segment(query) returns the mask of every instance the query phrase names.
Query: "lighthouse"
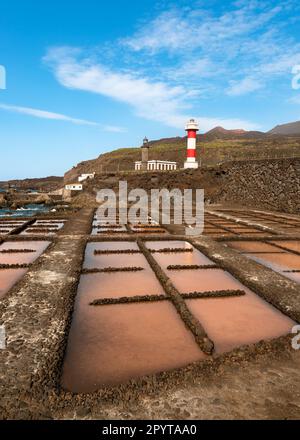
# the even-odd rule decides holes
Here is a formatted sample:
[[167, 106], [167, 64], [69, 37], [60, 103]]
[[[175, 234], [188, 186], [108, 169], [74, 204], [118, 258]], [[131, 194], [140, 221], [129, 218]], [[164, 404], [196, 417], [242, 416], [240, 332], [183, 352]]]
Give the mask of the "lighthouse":
[[149, 157], [149, 142], [146, 136], [143, 140], [143, 144], [141, 148], [142, 150], [142, 159], [141, 166], [142, 170], [147, 170], [147, 168]]
[[187, 158], [184, 164], [184, 168], [186, 169], [190, 168], [191, 169], [197, 169], [198, 167], [198, 163], [196, 160], [196, 148], [197, 132], [199, 129], [199, 127], [197, 123], [194, 119], [190, 119], [187, 123], [185, 127], [185, 129], [187, 132]]

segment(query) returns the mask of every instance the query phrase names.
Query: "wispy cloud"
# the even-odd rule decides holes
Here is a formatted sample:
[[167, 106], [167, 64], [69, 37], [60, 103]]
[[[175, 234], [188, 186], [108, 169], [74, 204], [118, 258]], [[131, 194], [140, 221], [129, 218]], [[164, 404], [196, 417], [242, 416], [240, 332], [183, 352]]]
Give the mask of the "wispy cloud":
[[128, 130], [124, 127], [122, 127], [111, 125], [104, 125], [103, 128], [104, 131], [116, 133], [123, 133], [127, 131]]
[[121, 43], [135, 51], [148, 50], [155, 52], [166, 50], [172, 52], [185, 51], [192, 52], [196, 49], [203, 49], [207, 51], [223, 50], [227, 41], [239, 43], [238, 38], [247, 37], [258, 29], [266, 25], [281, 12], [283, 6], [278, 6], [266, 8], [262, 1], [262, 6], [255, 2], [249, 2], [242, 6], [230, 8], [230, 4], [227, 13], [218, 15], [214, 15], [213, 11], [208, 9], [191, 8], [190, 10], [176, 8], [162, 13], [152, 21], [142, 26], [132, 37], [124, 38]]
[[125, 131], [125, 129], [121, 127], [113, 126], [109, 126], [103, 125], [99, 123], [83, 119], [74, 118], [60, 113], [51, 112], [43, 110], [27, 107], [11, 105], [0, 103], [0, 109], [16, 113], [24, 114], [26, 115], [44, 119], [63, 121], [69, 122], [78, 125], [85, 125], [99, 127], [105, 131], [109, 131], [120, 132]]
[[[44, 59], [52, 69], [59, 83], [68, 88], [88, 91], [109, 97], [115, 100], [129, 104], [137, 116], [162, 123], [180, 129], [191, 114], [191, 104], [186, 98], [197, 95], [197, 91], [181, 86], [173, 86], [167, 81], [155, 81], [144, 75], [128, 70], [126, 72], [114, 70], [83, 56], [79, 49], [63, 47], [50, 49]], [[243, 127], [251, 129], [257, 128], [256, 124], [238, 119], [211, 118], [198, 115], [202, 129], [206, 130], [218, 125], [222, 125], [227, 128]]]
[[256, 79], [250, 77], [246, 77], [241, 80], [235, 80], [229, 81], [229, 87], [226, 91], [226, 93], [230, 96], [238, 96], [247, 94], [247, 93], [255, 91], [261, 89], [264, 85]]
[[300, 105], [300, 94], [298, 94], [296, 95], [291, 97], [286, 101], [293, 104]]
[[99, 124], [95, 122], [74, 118], [63, 114], [51, 112], [43, 110], [27, 107], [17, 106], [5, 104], [0, 103], [0, 109], [23, 114], [36, 117], [38, 118], [56, 120], [71, 122], [72, 123], [82, 125], [99, 126]]
[[292, 35], [291, 26], [295, 26], [294, 17], [299, 11], [299, 6], [293, 1], [284, 2], [260, 1], [250, 1], [226, 2], [226, 12], [218, 13], [215, 9], [204, 6], [187, 9], [175, 8], [161, 13], [151, 21], [140, 26], [132, 36], [122, 39], [121, 44], [134, 53], [142, 53], [145, 59], [147, 55], [153, 58], [166, 54], [173, 66], [166, 69], [162, 69], [161, 74], [169, 77], [171, 72], [173, 81], [186, 84], [198, 78], [198, 84], [207, 89], [213, 84], [212, 91], [233, 96], [255, 92], [259, 89], [266, 88], [272, 80], [277, 80], [278, 76], [289, 75], [292, 66], [300, 61], [300, 44]]
[[259, 129], [259, 125], [250, 121], [215, 114], [211, 118], [198, 109], [204, 107], [205, 99], [221, 97], [228, 99], [261, 91], [273, 93], [272, 82], [284, 77], [290, 82], [291, 67], [300, 61], [300, 45], [292, 35], [291, 27], [296, 25], [293, 19], [297, 6], [293, 0], [279, 3], [266, 0], [239, 0], [226, 4], [226, 9], [209, 7], [204, 3], [196, 2], [193, 7], [183, 8], [178, 7], [163, 11], [148, 22], [141, 23], [132, 35], [111, 43], [112, 51], [115, 55], [113, 62], [98, 53], [90, 56], [80, 48], [59, 47], [50, 49], [44, 59], [52, 69], [59, 83], [65, 87], [99, 94], [129, 105], [137, 116], [177, 128], [181, 128], [185, 120], [192, 114], [199, 119], [203, 130], [209, 129], [216, 125], [222, 125], [226, 128], [242, 127], [246, 129]]

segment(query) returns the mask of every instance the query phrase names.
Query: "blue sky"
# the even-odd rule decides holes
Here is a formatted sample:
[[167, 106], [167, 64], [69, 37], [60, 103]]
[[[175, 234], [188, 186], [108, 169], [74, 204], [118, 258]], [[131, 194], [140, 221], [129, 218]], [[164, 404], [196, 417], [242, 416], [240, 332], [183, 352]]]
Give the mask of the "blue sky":
[[2, 0], [0, 8], [0, 64], [6, 69], [6, 90], [0, 88], [0, 137], [1, 155], [0, 180], [61, 174], [80, 161], [96, 157], [102, 153], [118, 147], [139, 146], [145, 134], [151, 139], [185, 134], [182, 127], [188, 117], [197, 117], [202, 133], [218, 125], [228, 128], [237, 128], [267, 130], [277, 124], [300, 119], [300, 95], [294, 75], [300, 70], [300, 18], [298, 1], [193, 1], [117, 0], [110, 2], [99, 0], [25, 0]]

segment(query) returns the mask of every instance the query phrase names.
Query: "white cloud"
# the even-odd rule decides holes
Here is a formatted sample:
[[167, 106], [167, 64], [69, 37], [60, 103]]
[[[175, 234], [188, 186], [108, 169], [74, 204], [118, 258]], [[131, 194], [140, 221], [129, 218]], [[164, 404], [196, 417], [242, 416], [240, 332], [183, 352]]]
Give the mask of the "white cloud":
[[104, 131], [118, 133], [123, 133], [127, 131], [127, 129], [123, 127], [116, 126], [110, 125], [106, 125], [103, 127]]
[[[188, 25], [187, 20], [181, 19], [181, 14], [177, 11], [172, 11], [164, 12], [152, 21], [146, 25], [132, 37], [124, 39], [121, 42], [126, 46], [135, 51], [146, 49], [153, 51], [157, 51], [162, 49], [175, 50], [182, 49], [188, 46], [192, 40], [194, 40], [193, 32], [188, 33]], [[188, 34], [190, 38], [186, 38]]]
[[297, 95], [296, 95], [288, 99], [287, 102], [294, 104], [295, 104], [299, 105], [300, 103], [300, 94], [299, 94]]
[[220, 69], [216, 70], [213, 62], [209, 59], [204, 57], [196, 58], [190, 59], [175, 67], [169, 69], [165, 69], [165, 73], [168, 78], [182, 81], [182, 80], [186, 79], [190, 81], [194, 79], [210, 78], [215, 77], [223, 73]]
[[126, 130], [122, 127], [112, 126], [106, 126], [99, 123], [82, 119], [75, 118], [62, 114], [33, 108], [20, 106], [17, 106], [0, 103], [0, 109], [31, 116], [44, 119], [56, 120], [70, 122], [74, 124], [81, 125], [85, 125], [99, 127], [106, 131], [122, 132]]
[[58, 120], [70, 122], [76, 124], [82, 125], [99, 126], [98, 123], [81, 119], [74, 118], [63, 114], [51, 112], [43, 110], [26, 107], [9, 105], [0, 103], [0, 109], [14, 112], [45, 119]]
[[224, 44], [229, 41], [238, 43], [239, 39], [250, 34], [271, 22], [282, 10], [281, 6], [265, 8], [263, 4], [250, 3], [232, 9], [228, 8], [227, 12], [218, 16], [208, 9], [191, 9], [190, 11], [175, 9], [163, 12], [152, 21], [144, 25], [131, 37], [123, 39], [122, 43], [134, 51], [148, 50], [155, 52], [163, 50], [174, 51], [193, 51], [196, 49], [205, 49], [206, 51], [217, 50], [224, 50]]
[[[176, 8], [161, 13], [151, 21], [140, 26], [133, 36], [120, 40], [122, 44], [135, 53], [143, 51], [146, 55], [154, 57], [167, 53], [169, 61], [174, 62], [173, 66], [162, 69], [162, 74], [176, 82], [185, 84], [189, 81], [201, 81], [202, 88], [205, 80], [205, 90], [211, 90], [215, 93], [221, 91], [230, 96], [241, 94], [251, 93], [263, 87], [267, 87], [271, 81], [290, 74], [291, 66], [300, 61], [300, 44], [292, 36], [289, 26], [294, 24], [293, 20], [298, 8], [294, 2], [282, 2], [276, 5], [272, 1], [238, 1], [226, 7], [226, 12], [218, 14], [213, 8], [200, 8], [196, 6], [188, 10]], [[209, 88], [212, 83], [215, 88]], [[293, 12], [288, 16], [289, 11]]]
[[251, 77], [247, 77], [240, 80], [233, 80], [229, 82], [229, 87], [226, 91], [226, 93], [230, 96], [238, 96], [247, 94], [247, 93], [255, 91], [263, 87], [263, 84], [256, 79]]
[[162, 82], [152, 82], [147, 78], [138, 76], [134, 73], [115, 72], [99, 64], [93, 64], [90, 60], [86, 59], [80, 61], [74, 57], [75, 52], [72, 48], [69, 53], [67, 48], [60, 48], [50, 50], [44, 60], [53, 67], [55, 75], [58, 81], [67, 88], [83, 90], [96, 93], [110, 97], [116, 100], [131, 104], [137, 111], [139, 115], [146, 117], [148, 113], [152, 111], [153, 106], [167, 110], [174, 110], [180, 98], [184, 96], [185, 90], [181, 87], [170, 87]]
[[[172, 127], [182, 129], [187, 119], [191, 116], [188, 111], [191, 107], [185, 98], [193, 95], [193, 90], [189, 90], [181, 86], [172, 86], [165, 82], [151, 80], [146, 76], [138, 76], [135, 72], [125, 71], [127, 72], [114, 71], [89, 59], [80, 59], [80, 50], [64, 47], [51, 49], [44, 59], [52, 68], [59, 83], [68, 88], [96, 93], [130, 105], [136, 114], [140, 117], [162, 123]], [[228, 128], [242, 127], [246, 129], [254, 129], [258, 126], [247, 121], [233, 119], [200, 117], [198, 119], [203, 130], [207, 130], [217, 125], [222, 125]]]

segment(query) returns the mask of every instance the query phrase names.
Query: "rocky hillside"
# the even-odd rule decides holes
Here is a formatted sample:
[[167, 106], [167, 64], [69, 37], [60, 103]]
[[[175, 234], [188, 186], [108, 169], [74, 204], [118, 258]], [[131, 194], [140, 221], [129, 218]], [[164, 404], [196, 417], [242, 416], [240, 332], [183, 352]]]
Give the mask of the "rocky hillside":
[[296, 121], [296, 122], [289, 123], [280, 125], [278, 125], [268, 132], [268, 134], [279, 135], [292, 136], [299, 135], [300, 137], [300, 121]]
[[247, 131], [242, 129], [228, 130], [218, 126], [203, 135], [199, 135], [199, 140], [205, 142], [218, 139], [228, 139], [232, 140], [237, 139], [257, 139], [262, 138], [267, 135], [263, 132], [257, 131]]
[[6, 189], [10, 187], [15, 187], [24, 191], [32, 189], [40, 191], [47, 192], [53, 191], [59, 188], [63, 185], [63, 177], [51, 176], [43, 178], [29, 178], [21, 180], [0, 181], [0, 188]]
[[[291, 154], [295, 155], [300, 153], [300, 137], [281, 136], [254, 131], [234, 130], [227, 130], [221, 127], [217, 127], [208, 132], [197, 136], [198, 146], [197, 152], [204, 165], [215, 165], [222, 162], [230, 160], [240, 160], [262, 158], [285, 157]], [[97, 174], [105, 172], [134, 171], [134, 162], [141, 159], [141, 152], [140, 148], [122, 148], [101, 155], [95, 159], [79, 163], [66, 173], [64, 178], [66, 183], [70, 183], [77, 180], [78, 176], [82, 173], [87, 173], [96, 172]], [[155, 159], [176, 161], [180, 169], [183, 165], [186, 154], [186, 137], [175, 137], [173, 138], [165, 138], [149, 142], [149, 159]]]

